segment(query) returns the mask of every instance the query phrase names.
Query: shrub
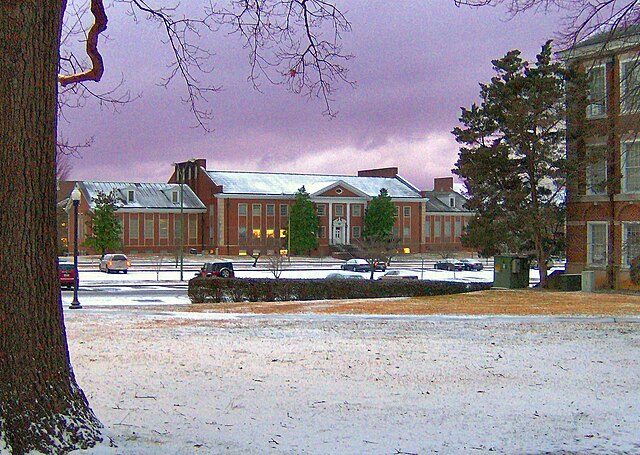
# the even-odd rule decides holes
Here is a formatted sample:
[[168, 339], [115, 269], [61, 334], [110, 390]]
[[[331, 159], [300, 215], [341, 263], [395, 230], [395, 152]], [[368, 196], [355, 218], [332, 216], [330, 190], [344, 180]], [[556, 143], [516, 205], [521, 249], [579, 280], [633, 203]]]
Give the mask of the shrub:
[[489, 289], [492, 283], [470, 283], [412, 280], [396, 280], [383, 281], [338, 279], [334, 280], [316, 279], [307, 280], [303, 279], [234, 279], [204, 278], [196, 277], [189, 281], [188, 295], [193, 303], [215, 302], [270, 301], [291, 301], [372, 298], [412, 297], [451, 294]]

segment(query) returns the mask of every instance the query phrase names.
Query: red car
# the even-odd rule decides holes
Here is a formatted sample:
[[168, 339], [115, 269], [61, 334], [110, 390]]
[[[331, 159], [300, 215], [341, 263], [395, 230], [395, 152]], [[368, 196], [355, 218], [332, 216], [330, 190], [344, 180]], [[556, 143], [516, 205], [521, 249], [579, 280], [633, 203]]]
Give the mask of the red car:
[[61, 287], [67, 287], [68, 289], [72, 289], [75, 283], [75, 271], [74, 264], [68, 263], [59, 263], [59, 273], [60, 283]]

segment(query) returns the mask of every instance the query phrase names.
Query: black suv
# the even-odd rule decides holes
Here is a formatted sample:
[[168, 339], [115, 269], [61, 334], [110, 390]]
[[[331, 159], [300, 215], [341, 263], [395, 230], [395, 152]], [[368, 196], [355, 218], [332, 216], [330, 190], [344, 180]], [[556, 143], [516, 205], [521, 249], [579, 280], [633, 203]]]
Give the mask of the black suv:
[[202, 265], [200, 272], [196, 274], [201, 277], [218, 277], [227, 278], [235, 276], [232, 261], [227, 261], [217, 260], [219, 261], [206, 262]]

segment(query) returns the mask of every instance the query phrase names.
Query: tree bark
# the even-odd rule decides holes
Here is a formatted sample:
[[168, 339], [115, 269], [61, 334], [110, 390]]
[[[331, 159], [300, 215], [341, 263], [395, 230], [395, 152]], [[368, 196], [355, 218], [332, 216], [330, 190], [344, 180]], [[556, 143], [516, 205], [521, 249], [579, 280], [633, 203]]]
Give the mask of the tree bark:
[[0, 4], [0, 160], [2, 167], [0, 174], [0, 278], [0, 453], [21, 454], [31, 451], [46, 453], [64, 453], [74, 449], [91, 447], [101, 440], [100, 423], [91, 410], [83, 393], [76, 383], [70, 362], [64, 324], [57, 267], [56, 242], [55, 180], [57, 79], [61, 23], [66, 0], [2, 0]]

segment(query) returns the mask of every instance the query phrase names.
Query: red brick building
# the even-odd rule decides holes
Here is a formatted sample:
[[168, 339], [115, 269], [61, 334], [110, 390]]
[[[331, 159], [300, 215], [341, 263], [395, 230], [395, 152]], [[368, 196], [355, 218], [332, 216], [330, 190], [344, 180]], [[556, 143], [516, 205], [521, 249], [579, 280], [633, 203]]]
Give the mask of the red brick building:
[[569, 183], [567, 225], [567, 271], [575, 274], [589, 269], [595, 272], [596, 287], [631, 288], [629, 280], [629, 262], [640, 253], [640, 139], [638, 135], [640, 123], [640, 35], [637, 28], [597, 36], [579, 43], [571, 49], [560, 54], [567, 64], [587, 73], [589, 90], [586, 108], [568, 122], [568, 153], [579, 158], [585, 164], [581, 173]]
[[[178, 253], [181, 245], [181, 230], [184, 225], [184, 247], [187, 251], [194, 248], [200, 251], [206, 246], [201, 243], [202, 217], [207, 209], [189, 187], [184, 184], [182, 189], [183, 203], [181, 204], [181, 189], [179, 184], [81, 181], [76, 183], [81, 192], [78, 228], [80, 250], [89, 253], [94, 253], [83, 244], [90, 232], [87, 213], [95, 206], [92, 200], [100, 192], [107, 194], [113, 191], [120, 199], [123, 205], [115, 212], [123, 225], [122, 251], [129, 253]], [[67, 206], [69, 233], [73, 233], [73, 210], [70, 199]], [[69, 237], [69, 249], [73, 250], [73, 234]]]
[[[453, 190], [453, 177], [435, 179], [433, 191], [421, 191], [399, 175], [396, 167], [359, 171], [357, 176], [225, 171], [207, 171], [205, 159], [176, 163], [169, 183], [143, 183], [83, 181], [76, 183], [82, 194], [79, 210], [79, 244], [81, 252], [94, 253], [84, 246], [84, 241], [89, 234], [87, 221], [92, 199], [100, 191], [107, 193], [114, 191], [122, 200], [122, 207], [116, 212], [123, 225], [122, 251], [128, 253], [178, 253], [180, 246], [180, 221], [182, 217], [185, 231], [184, 249], [223, 255], [266, 254], [288, 248], [286, 241], [290, 208], [295, 199], [295, 194], [303, 185], [316, 206], [320, 223], [318, 255], [327, 255], [336, 250], [348, 250], [362, 238], [365, 211], [370, 200], [379, 194], [381, 188], [386, 188], [396, 208], [394, 236], [400, 239], [399, 250], [409, 253], [461, 250], [460, 236], [473, 214], [464, 208], [465, 198]], [[69, 232], [73, 232], [73, 213], [70, 202], [66, 202]], [[180, 213], [180, 182], [184, 188], [183, 216]], [[67, 198], [72, 188], [62, 184]], [[60, 234], [71, 239], [69, 249], [73, 248], [72, 235]]]
[[253, 254], [259, 252], [267, 253], [287, 248], [286, 238], [289, 210], [294, 201], [295, 194], [303, 185], [317, 208], [320, 224], [318, 254], [325, 255], [335, 249], [354, 244], [361, 238], [364, 226], [364, 216], [369, 200], [378, 195], [381, 188], [386, 188], [396, 207], [395, 236], [400, 239], [400, 247], [406, 252], [418, 253], [429, 250], [428, 243], [447, 244], [447, 248], [460, 249], [460, 236], [471, 213], [462, 208], [465, 199], [453, 190], [453, 178], [436, 180], [437, 187], [431, 192], [423, 192], [401, 177], [396, 167], [358, 171], [358, 176], [221, 171], [206, 170], [206, 160], [199, 159], [176, 164], [170, 183], [183, 182], [190, 186], [207, 208], [207, 214], [202, 216], [201, 237], [197, 240], [213, 253], [225, 255]]
[[460, 238], [467, 223], [476, 215], [465, 208], [466, 198], [454, 190], [453, 177], [434, 179], [434, 189], [430, 191], [421, 192], [427, 198], [425, 220], [425, 235], [424, 242], [427, 249], [440, 252], [460, 250], [462, 246]]

